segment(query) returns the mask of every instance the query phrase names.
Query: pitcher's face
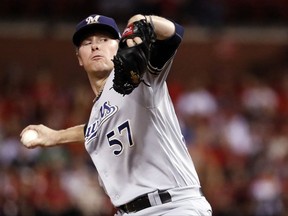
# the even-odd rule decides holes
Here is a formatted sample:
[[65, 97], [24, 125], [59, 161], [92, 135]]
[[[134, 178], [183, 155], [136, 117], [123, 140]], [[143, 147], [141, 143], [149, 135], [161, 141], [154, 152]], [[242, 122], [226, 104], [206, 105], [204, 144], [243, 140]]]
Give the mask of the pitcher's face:
[[85, 38], [80, 45], [78, 49], [78, 54], [77, 54], [80, 66], [83, 66], [87, 73], [95, 72], [99, 71], [104, 72], [102, 71], [112, 72], [114, 65], [112, 61], [113, 57], [116, 55], [118, 47], [118, 40], [112, 38], [109, 34], [101, 33], [93, 33]]

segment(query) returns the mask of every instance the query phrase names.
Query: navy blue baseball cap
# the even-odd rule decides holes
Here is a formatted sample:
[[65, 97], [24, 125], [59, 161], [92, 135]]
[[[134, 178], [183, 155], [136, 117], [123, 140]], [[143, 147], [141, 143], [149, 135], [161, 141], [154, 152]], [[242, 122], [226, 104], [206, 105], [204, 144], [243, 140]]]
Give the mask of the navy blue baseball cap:
[[120, 39], [121, 35], [118, 27], [114, 19], [112, 18], [101, 15], [93, 14], [83, 20], [79, 23], [77, 24], [75, 34], [74, 32], [73, 38], [73, 42], [75, 46], [79, 46], [81, 42], [85, 39], [85, 37], [92, 33], [100, 30], [105, 31], [111, 33], [112, 37], [116, 39]]

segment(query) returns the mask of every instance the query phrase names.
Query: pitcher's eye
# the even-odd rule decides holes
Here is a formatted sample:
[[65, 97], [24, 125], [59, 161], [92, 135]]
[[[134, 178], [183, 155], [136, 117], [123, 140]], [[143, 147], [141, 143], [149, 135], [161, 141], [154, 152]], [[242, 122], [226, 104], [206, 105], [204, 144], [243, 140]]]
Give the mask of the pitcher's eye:
[[91, 44], [92, 42], [89, 40], [84, 40], [81, 44], [81, 46], [86, 46]]
[[108, 38], [101, 38], [100, 37], [99, 42], [107, 42], [108, 40]]

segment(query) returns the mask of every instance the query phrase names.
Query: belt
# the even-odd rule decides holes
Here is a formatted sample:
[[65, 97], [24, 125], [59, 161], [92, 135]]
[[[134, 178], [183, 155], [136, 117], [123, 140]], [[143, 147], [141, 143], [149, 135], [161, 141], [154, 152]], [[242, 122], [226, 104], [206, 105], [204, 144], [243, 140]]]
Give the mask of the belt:
[[[144, 195], [139, 197], [126, 204], [119, 206], [118, 209], [120, 209], [126, 213], [130, 213], [139, 211], [149, 207], [151, 207], [153, 206], [150, 202], [148, 194], [146, 194]], [[168, 191], [158, 191], [158, 194], [162, 204], [167, 203], [172, 201], [171, 196]]]

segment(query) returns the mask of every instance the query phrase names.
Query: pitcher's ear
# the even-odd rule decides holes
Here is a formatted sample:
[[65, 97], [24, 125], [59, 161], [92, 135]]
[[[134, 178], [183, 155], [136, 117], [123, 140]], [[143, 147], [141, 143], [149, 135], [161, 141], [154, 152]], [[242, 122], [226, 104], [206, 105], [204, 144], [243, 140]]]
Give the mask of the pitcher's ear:
[[80, 57], [78, 49], [76, 49], [76, 53], [75, 53], [78, 60], [80, 66], [83, 66], [83, 63], [81, 58]]

